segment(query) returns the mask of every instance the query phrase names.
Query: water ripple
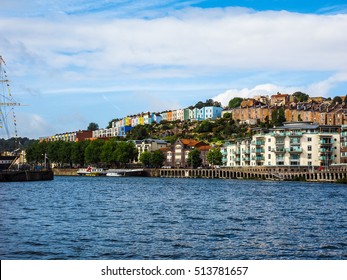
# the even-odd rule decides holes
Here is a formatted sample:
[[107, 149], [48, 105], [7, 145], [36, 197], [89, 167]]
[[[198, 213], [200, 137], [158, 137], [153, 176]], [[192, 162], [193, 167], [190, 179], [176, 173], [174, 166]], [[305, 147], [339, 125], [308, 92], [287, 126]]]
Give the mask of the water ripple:
[[332, 184], [305, 184], [297, 182], [278, 182], [189, 179], [149, 178], [110, 178], [58, 177], [52, 182], [25, 182], [0, 185], [0, 206], [1, 220], [0, 255], [1, 259], [347, 259], [347, 253], [347, 188]]

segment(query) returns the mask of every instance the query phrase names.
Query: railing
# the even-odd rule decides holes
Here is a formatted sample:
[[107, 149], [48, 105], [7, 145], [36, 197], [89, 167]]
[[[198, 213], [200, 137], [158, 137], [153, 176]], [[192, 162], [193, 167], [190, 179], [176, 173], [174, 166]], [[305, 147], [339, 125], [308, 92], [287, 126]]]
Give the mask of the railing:
[[304, 150], [301, 148], [290, 148], [289, 151], [289, 153], [300, 153]]
[[319, 151], [322, 153], [330, 153], [333, 152], [329, 149], [324, 148], [320, 148]]
[[301, 136], [304, 134], [301, 132], [287, 132], [287, 136], [293, 137], [297, 136]]
[[286, 136], [285, 132], [273, 132], [272, 131], [271, 136], [278, 137], [285, 137]]
[[256, 157], [256, 161], [263, 161], [266, 159], [262, 156], [258, 156], [260, 157]]
[[280, 147], [276, 147], [276, 148], [271, 150], [272, 152], [279, 153], [285, 153], [286, 151], [287, 150], [283, 147], [279, 148]]
[[332, 139], [328, 139], [330, 140], [321, 140], [320, 139], [319, 144], [327, 145], [330, 145], [334, 143], [334, 140]]

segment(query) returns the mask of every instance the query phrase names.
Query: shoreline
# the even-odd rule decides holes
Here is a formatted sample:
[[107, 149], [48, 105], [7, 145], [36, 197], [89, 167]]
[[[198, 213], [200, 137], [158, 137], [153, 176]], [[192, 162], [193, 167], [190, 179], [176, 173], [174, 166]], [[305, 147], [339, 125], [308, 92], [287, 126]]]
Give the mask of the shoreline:
[[[306, 167], [294, 167], [290, 166], [280, 167], [233, 167], [213, 169], [144, 169], [142, 177], [157, 177], [180, 178], [206, 178], [211, 179], [215, 178], [224, 179], [257, 180], [290, 181], [317, 182], [347, 183], [347, 166], [334, 166], [324, 170], [316, 170]], [[78, 169], [67, 169], [53, 168], [54, 176], [79, 176], [77, 173]]]

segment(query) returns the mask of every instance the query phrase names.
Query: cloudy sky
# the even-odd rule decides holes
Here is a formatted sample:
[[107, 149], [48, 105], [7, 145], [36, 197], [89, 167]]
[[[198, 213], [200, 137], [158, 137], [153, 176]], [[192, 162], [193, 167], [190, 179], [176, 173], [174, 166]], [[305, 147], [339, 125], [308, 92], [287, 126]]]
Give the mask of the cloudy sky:
[[111, 119], [141, 112], [183, 108], [211, 98], [226, 104], [234, 96], [247, 97], [259, 94], [292, 93], [299, 90], [314, 96], [347, 95], [347, 5], [345, 0], [335, 1], [318, 0], [312, 1], [286, 0], [231, 0], [227, 1], [209, 0], [151, 0], [147, 1], [137, 0], [1, 0], [0, 21], [0, 53], [6, 62], [7, 75], [10, 80], [11, 91], [17, 102], [29, 105], [16, 108], [18, 135], [33, 138], [86, 128], [90, 122], [97, 122], [101, 128], [106, 126]]

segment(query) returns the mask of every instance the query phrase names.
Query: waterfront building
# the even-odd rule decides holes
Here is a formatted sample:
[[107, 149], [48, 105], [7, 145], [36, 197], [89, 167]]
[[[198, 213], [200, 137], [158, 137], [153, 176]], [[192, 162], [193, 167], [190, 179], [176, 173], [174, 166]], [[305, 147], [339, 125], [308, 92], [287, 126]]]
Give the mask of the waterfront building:
[[324, 166], [326, 167], [331, 165], [340, 163], [340, 126], [335, 126], [321, 125], [308, 122], [296, 122], [292, 123], [285, 123], [283, 126], [267, 130], [259, 128], [253, 130], [253, 135], [251, 139], [239, 139], [235, 141], [227, 147], [227, 166]]
[[178, 139], [175, 143], [168, 148], [162, 150], [166, 157], [165, 165], [175, 167], [175, 168], [190, 167], [188, 160], [188, 156], [190, 152], [194, 149], [198, 149], [200, 152], [200, 156], [202, 160], [202, 166], [207, 166], [208, 164], [206, 156], [211, 147], [206, 143], [202, 141], [197, 141], [193, 139]]
[[341, 128], [341, 138], [340, 142], [341, 146], [341, 163], [343, 164], [347, 164], [347, 125], [343, 125]]
[[155, 139], [145, 139], [143, 140], [129, 140], [129, 142], [133, 142], [135, 145], [138, 151], [138, 158], [140, 158], [140, 155], [144, 152], [154, 152], [154, 151], [163, 149], [168, 147], [169, 143], [163, 140]]

